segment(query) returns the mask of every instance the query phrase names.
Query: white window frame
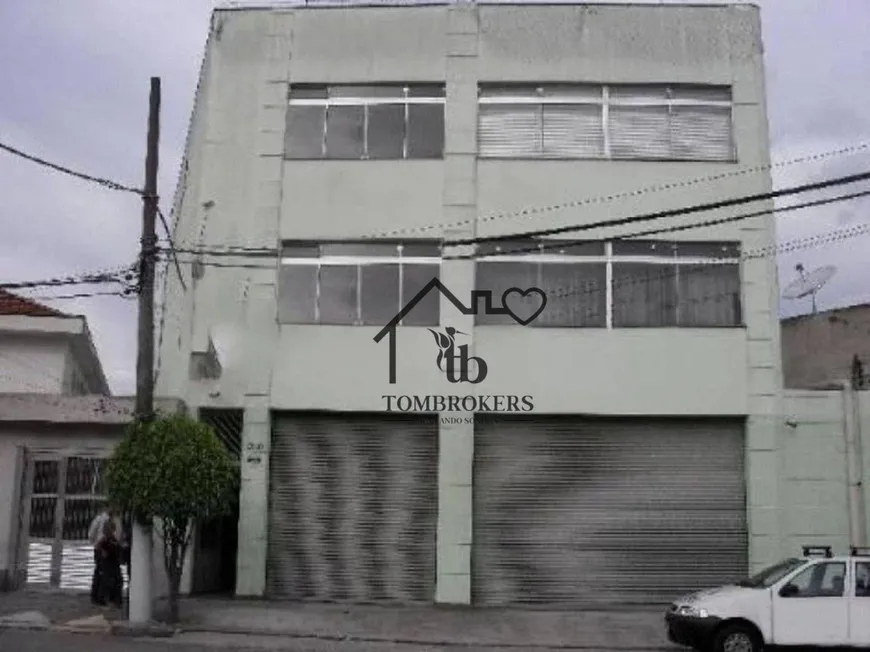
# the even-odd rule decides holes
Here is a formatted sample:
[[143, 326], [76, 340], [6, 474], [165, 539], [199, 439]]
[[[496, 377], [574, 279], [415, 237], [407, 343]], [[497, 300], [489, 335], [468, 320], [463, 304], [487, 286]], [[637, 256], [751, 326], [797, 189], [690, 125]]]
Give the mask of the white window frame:
[[[327, 98], [294, 98], [292, 94], [293, 88], [292, 83], [287, 106], [311, 106], [324, 107], [323, 131], [321, 145], [321, 158], [312, 160], [318, 160], [327, 159], [327, 136], [328, 110], [330, 106], [343, 106], [362, 107], [364, 116], [363, 137], [364, 141], [363, 145], [364, 155], [358, 160], [370, 160], [368, 154], [368, 135], [369, 107], [377, 105], [404, 105], [404, 127], [402, 159], [393, 160], [408, 160], [408, 127], [411, 105], [446, 105], [446, 91], [441, 97], [409, 96], [410, 90], [414, 88], [433, 86], [444, 87], [442, 83], [436, 83], [406, 84], [383, 84], [382, 86], [401, 90], [402, 95], [394, 97], [367, 97], [363, 95]], [[352, 87], [358, 84], [326, 84], [317, 86], [325, 89], [328, 94], [329, 87]], [[305, 159], [290, 159], [294, 160], [307, 160]]]
[[[679, 267], [691, 265], [740, 265], [742, 259], [741, 255], [722, 257], [694, 256], [679, 256], [677, 251], [654, 255], [647, 254], [639, 255], [613, 254], [613, 241], [606, 241], [604, 255], [563, 254], [543, 252], [539, 253], [535, 252], [499, 255], [498, 254], [481, 256], [476, 260], [481, 262], [548, 263], [596, 264], [604, 263], [606, 267], [605, 310], [605, 330], [614, 330], [613, 319], [614, 280], [613, 269], [614, 264], [625, 263], [635, 263], [678, 267], [675, 282], [679, 283]], [[557, 248], [557, 241], [543, 245], [549, 248]], [[539, 266], [538, 271], [538, 286], [541, 280]], [[618, 331], [623, 327], [617, 327]]]
[[[405, 244], [396, 244], [396, 254], [380, 256], [355, 256], [323, 255], [315, 257], [299, 257], [287, 256], [280, 259], [281, 266], [314, 266], [318, 268], [325, 266], [341, 266], [348, 267], [353, 266], [357, 268], [356, 287], [356, 317], [353, 324], [344, 324], [344, 326], [363, 326], [362, 319], [362, 270], [365, 266], [388, 265], [399, 265], [398, 303], [396, 313], [400, 312], [404, 307], [403, 301], [404, 291], [404, 265], [427, 265], [438, 266], [439, 278], [443, 260], [440, 256], [416, 256], [402, 257]], [[320, 297], [321, 287], [319, 273], [316, 284], [314, 325], [331, 325], [340, 326], [343, 324], [320, 324]], [[343, 243], [317, 243], [317, 247], [333, 245]], [[404, 326], [404, 319], [399, 322], [399, 326]], [[370, 242], [364, 244], [383, 244]]]
[[[613, 159], [611, 140], [610, 106], [637, 107], [667, 107], [669, 115], [674, 107], [713, 107], [730, 109], [730, 117], [729, 136], [731, 140], [731, 156], [726, 159], [716, 160], [698, 159], [698, 161], [713, 163], [736, 161], [736, 150], [734, 140], [734, 107], [733, 94], [731, 100], [681, 99], [672, 98], [673, 89], [679, 85], [640, 84], [640, 86], [662, 89], [667, 97], [642, 99], [614, 98], [611, 92], [614, 88], [626, 88], [632, 86], [628, 84], [593, 85], [580, 83], [575, 85], [578, 89], [596, 87], [600, 88], [600, 97], [585, 97], [569, 94], [545, 94], [547, 86], [517, 86], [528, 91], [535, 91], [534, 97], [530, 93], [513, 95], [487, 95], [488, 89], [492, 84], [481, 85], [478, 89], [478, 105], [528, 105], [542, 107], [549, 104], [588, 106], [601, 106], [601, 123], [603, 134], [603, 155], [599, 157], [570, 157], [570, 160], [634, 160], [632, 159]], [[522, 158], [542, 159], [569, 158], [544, 156], [543, 151], [539, 154], [513, 157], [493, 155], [481, 155], [478, 150], [478, 157], [491, 160]], [[660, 161], [675, 161], [692, 162], [697, 159], [672, 158], [671, 157], [650, 159]], [[733, 93], [733, 88], [725, 85], [709, 85], [710, 89], [727, 90]], [[542, 144], [544, 124], [542, 112], [540, 125]]]

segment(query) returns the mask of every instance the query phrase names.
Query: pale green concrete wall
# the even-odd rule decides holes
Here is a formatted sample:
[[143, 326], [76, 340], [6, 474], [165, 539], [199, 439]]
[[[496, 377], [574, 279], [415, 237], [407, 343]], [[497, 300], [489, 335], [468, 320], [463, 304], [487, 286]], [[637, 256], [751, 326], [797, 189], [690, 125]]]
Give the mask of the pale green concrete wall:
[[[456, 5], [448, 7], [313, 9], [218, 12], [191, 134], [189, 170], [176, 233], [177, 246], [276, 246], [280, 238], [356, 237], [391, 231], [450, 238], [552, 227], [681, 206], [770, 189], [768, 172], [734, 175], [733, 164], [476, 161], [476, 86], [494, 80], [733, 83], [739, 169], [769, 163], [758, 13], [753, 7], [553, 6], [524, 7]], [[773, 260], [758, 259], [743, 265], [743, 304], [747, 329], [591, 331], [478, 328], [443, 307], [443, 323], [472, 333], [471, 348], [492, 362], [488, 379], [470, 393], [532, 393], [541, 413], [748, 415], [750, 555], [755, 566], [778, 556], [780, 546], [779, 485], [767, 476], [778, 463], [781, 404], [776, 270]], [[260, 444], [269, 440], [264, 409], [381, 410], [383, 394], [446, 393], [451, 387], [434, 367], [429, 332], [405, 327], [398, 335], [400, 385], [387, 385], [385, 345], [371, 341], [376, 329], [277, 326], [275, 262], [221, 257], [221, 264], [261, 265], [259, 269], [208, 267], [185, 295], [170, 274], [159, 393], [183, 396], [190, 406], [246, 407], [245, 442]], [[341, 83], [375, 81], [445, 81], [447, 88], [445, 160], [441, 161], [356, 161], [283, 162], [281, 157], [288, 83], [294, 82]], [[438, 601], [468, 602], [473, 432], [470, 425], [440, 427]], [[242, 464], [239, 592], [257, 595], [264, 587], [267, 467]], [[774, 243], [773, 219], [757, 218], [732, 226], [680, 232], [674, 238], [739, 238], [748, 251]], [[211, 337], [222, 353], [223, 373], [219, 381], [188, 381], [190, 351], [205, 351]], [[474, 286], [472, 266], [448, 261], [441, 270], [447, 286], [460, 294]], [[519, 217], [488, 219], [493, 213], [568, 203], [573, 206]], [[577, 205], [577, 199], [611, 196], [608, 201]], [[671, 189], [629, 194], [641, 188], [664, 185]], [[709, 175], [721, 178], [693, 184], [685, 181]], [[547, 35], [527, 44], [527, 33]], [[734, 211], [705, 213], [707, 219]]]

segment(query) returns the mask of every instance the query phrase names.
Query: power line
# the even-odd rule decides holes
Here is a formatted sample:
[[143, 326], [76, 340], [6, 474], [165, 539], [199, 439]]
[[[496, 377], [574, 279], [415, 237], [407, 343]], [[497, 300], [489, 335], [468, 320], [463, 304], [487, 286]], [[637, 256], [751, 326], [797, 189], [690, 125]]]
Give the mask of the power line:
[[96, 285], [108, 283], [122, 283], [130, 281], [133, 276], [132, 268], [128, 266], [106, 271], [101, 271], [63, 277], [42, 280], [5, 283], [0, 283], [0, 289], [12, 290], [75, 285]]
[[53, 163], [39, 157], [27, 153], [4, 143], [0, 142], [0, 149], [4, 150], [12, 154], [32, 162], [65, 174], [87, 181], [92, 182], [107, 188], [114, 190], [129, 192], [140, 195], [142, 195], [142, 190], [116, 182], [109, 179], [95, 176], [74, 170], [70, 168]]
[[528, 238], [551, 236], [571, 232], [627, 225], [651, 221], [668, 217], [674, 217], [694, 213], [708, 211], [760, 201], [765, 201], [796, 194], [864, 181], [870, 179], [870, 171], [839, 177], [823, 181], [772, 191], [679, 208], [609, 220], [601, 220], [584, 224], [574, 224], [507, 235], [489, 236], [455, 240], [444, 242], [448, 246], [460, 246], [485, 243], [493, 243]]
[[[870, 223], [866, 223], [791, 240], [783, 243], [758, 248], [741, 253], [739, 257], [710, 257], [700, 266], [712, 267], [726, 262], [736, 264], [740, 261], [772, 257], [778, 254], [815, 248], [870, 234]], [[649, 284], [654, 281], [671, 279], [680, 273], [678, 266], [674, 265], [672, 269], [664, 264], [665, 271], [661, 273], [649, 273], [632, 277], [626, 276], [618, 280], [612, 280], [610, 284], [612, 288], [643, 284]], [[547, 293], [548, 299], [560, 299], [573, 296], [603, 292], [602, 284], [596, 279], [579, 282], [570, 288], [555, 288]], [[232, 268], [276, 269], [274, 265], [269, 266], [195, 261], [207, 267]], [[735, 293], [731, 291], [724, 293], [709, 295], [705, 298], [692, 301], [689, 303], [700, 303], [717, 299], [723, 296], [732, 297]], [[583, 264], [582, 257], [578, 257], [577, 263]], [[617, 259], [614, 264], [620, 264]], [[689, 267], [699, 267], [695, 265]]]
[[[805, 203], [763, 210], [683, 225], [678, 225], [625, 234], [615, 238], [605, 237], [585, 240], [553, 239], [549, 241], [543, 241], [538, 244], [515, 249], [483, 254], [478, 252], [462, 255], [444, 256], [443, 260], [465, 260], [524, 253], [537, 253], [544, 250], [569, 246], [586, 242], [605, 241], [615, 239], [625, 239], [655, 234], [668, 233], [731, 223], [757, 217], [800, 210], [806, 208], [853, 200], [870, 195], [870, 189], [844, 195], [805, 202]], [[214, 248], [204, 247], [191, 249], [174, 249], [178, 253], [219, 257], [276, 259], [279, 255], [279, 250], [272, 248], [250, 248], [238, 247]], [[232, 267], [256, 269], [274, 268], [274, 265], [252, 265], [235, 263], [224, 265], [196, 260], [195, 263], [216, 267]], [[454, 243], [443, 243], [447, 246]]]
[[[157, 208], [157, 213], [172, 251], [175, 252], [175, 249], [170, 228], [167, 220], [159, 206]], [[186, 291], [187, 289], [177, 256], [173, 252], [173, 258], [176, 271], [183, 290]]]
[[870, 149], [870, 142], [864, 142], [856, 145], [805, 156], [797, 157], [778, 162], [743, 168], [723, 173], [642, 187], [638, 189], [542, 206], [531, 207], [448, 223], [441, 223], [418, 227], [403, 228], [378, 232], [364, 237], [369, 238], [386, 238], [396, 236], [462, 227], [475, 223], [485, 223], [505, 219], [530, 217], [551, 212], [630, 198], [652, 193], [689, 187], [705, 183], [729, 179], [751, 174], [768, 171], [778, 168], [814, 162], [843, 155], [851, 155]]

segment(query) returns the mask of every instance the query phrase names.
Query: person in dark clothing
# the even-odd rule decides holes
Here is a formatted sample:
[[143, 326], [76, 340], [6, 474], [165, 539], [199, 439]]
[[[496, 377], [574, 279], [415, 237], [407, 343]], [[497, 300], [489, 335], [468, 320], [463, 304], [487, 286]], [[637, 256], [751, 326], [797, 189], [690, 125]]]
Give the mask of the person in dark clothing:
[[122, 547], [118, 537], [117, 524], [112, 520], [108, 520], [104, 526], [103, 535], [97, 547], [100, 559], [99, 570], [99, 600], [103, 605], [107, 601], [118, 607], [123, 605], [123, 577], [121, 572], [122, 554]]

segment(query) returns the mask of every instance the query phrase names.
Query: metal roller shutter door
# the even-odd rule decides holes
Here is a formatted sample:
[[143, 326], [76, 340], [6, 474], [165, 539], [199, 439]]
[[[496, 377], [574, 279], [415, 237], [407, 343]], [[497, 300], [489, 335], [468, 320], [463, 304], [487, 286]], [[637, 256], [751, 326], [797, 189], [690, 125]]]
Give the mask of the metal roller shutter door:
[[328, 602], [386, 603], [414, 604], [434, 601], [437, 517], [438, 417], [390, 417], [358, 414], [350, 416], [279, 416], [274, 423], [271, 452], [267, 591], [270, 597]]
[[472, 567], [472, 601], [478, 605], [560, 605], [572, 608], [664, 603], [687, 591], [724, 584], [748, 573], [743, 423], [734, 421], [632, 420], [569, 420], [562, 418], [490, 420], [477, 426], [475, 435], [474, 512]]

